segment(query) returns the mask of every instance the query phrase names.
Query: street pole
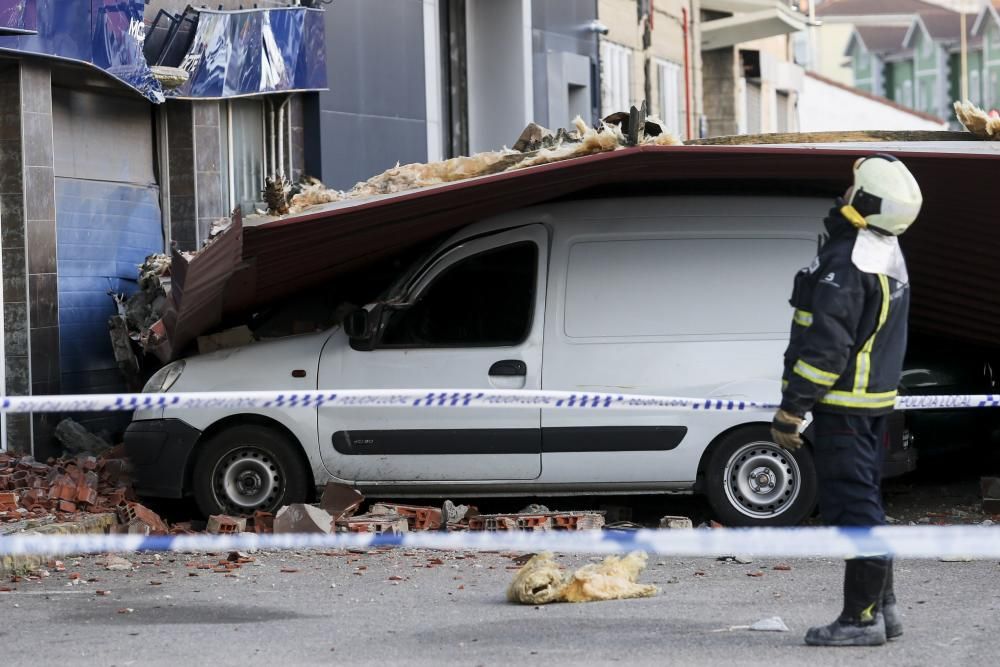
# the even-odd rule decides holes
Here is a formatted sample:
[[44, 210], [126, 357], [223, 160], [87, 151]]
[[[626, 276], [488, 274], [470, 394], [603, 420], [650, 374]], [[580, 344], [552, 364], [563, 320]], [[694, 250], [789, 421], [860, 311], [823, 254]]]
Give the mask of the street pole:
[[960, 43], [961, 63], [961, 78], [960, 95], [963, 102], [969, 100], [968, 75], [968, 62], [967, 23], [966, 14], [964, 10], [960, 13], [961, 29]]

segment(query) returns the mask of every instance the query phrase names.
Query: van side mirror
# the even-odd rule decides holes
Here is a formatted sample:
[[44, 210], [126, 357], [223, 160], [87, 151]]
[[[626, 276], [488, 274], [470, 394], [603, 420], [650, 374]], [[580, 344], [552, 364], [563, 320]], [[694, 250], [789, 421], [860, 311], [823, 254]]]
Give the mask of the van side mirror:
[[343, 322], [344, 330], [348, 337], [352, 339], [366, 339], [369, 335], [369, 313], [366, 309], [362, 308], [350, 313]]

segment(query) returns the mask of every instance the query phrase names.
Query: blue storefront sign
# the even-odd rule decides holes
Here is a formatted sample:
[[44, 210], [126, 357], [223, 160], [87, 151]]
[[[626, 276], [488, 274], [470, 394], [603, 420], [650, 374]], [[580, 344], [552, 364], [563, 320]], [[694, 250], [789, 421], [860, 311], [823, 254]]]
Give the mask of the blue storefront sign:
[[197, 26], [189, 50], [179, 66], [190, 74], [188, 81], [169, 95], [182, 98], [223, 98], [281, 92], [326, 89], [326, 77], [323, 11], [298, 7], [282, 8], [229, 11], [198, 10]]
[[143, 55], [145, 0], [0, 0], [0, 17], [9, 24], [33, 27], [37, 34], [28, 35], [0, 36], [0, 51], [11, 51], [43, 55], [88, 64], [100, 69], [135, 89], [152, 102], [158, 103], [164, 100], [162, 88], [154, 77]]
[[188, 73], [188, 81], [168, 94], [173, 97], [206, 99], [325, 89], [327, 85], [325, 55], [323, 10], [301, 7], [216, 11], [190, 7], [178, 16], [162, 10], [152, 22], [154, 30], [148, 35], [145, 19], [146, 0], [0, 0], [0, 26], [22, 31], [35, 30], [36, 34], [0, 34], [0, 50], [42, 55], [91, 65], [118, 79], [155, 103], [164, 102], [164, 91], [149, 66], [179, 67]]

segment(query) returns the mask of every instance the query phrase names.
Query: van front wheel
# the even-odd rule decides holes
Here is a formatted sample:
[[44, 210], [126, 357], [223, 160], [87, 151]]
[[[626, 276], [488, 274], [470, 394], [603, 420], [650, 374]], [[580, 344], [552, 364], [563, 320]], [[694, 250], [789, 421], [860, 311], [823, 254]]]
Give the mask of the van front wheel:
[[296, 445], [279, 433], [257, 425], [239, 425], [220, 432], [204, 444], [194, 469], [192, 481], [195, 498], [200, 509], [206, 517], [215, 514], [250, 516], [256, 511], [276, 512], [281, 506], [305, 501], [308, 493], [308, 472], [304, 463], [295, 451]]
[[706, 495], [719, 521], [727, 526], [789, 526], [799, 524], [813, 512], [816, 503], [817, 479], [812, 454], [806, 446], [791, 453], [771, 440], [769, 426], [755, 425], [734, 431], [723, 438], [711, 452], [706, 471]]

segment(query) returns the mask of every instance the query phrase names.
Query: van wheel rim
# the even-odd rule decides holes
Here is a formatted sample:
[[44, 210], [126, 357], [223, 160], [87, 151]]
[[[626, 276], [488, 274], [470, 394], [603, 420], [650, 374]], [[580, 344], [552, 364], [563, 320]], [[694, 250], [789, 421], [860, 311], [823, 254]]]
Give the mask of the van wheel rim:
[[226, 511], [239, 514], [247, 514], [257, 509], [266, 509], [274, 505], [279, 497], [282, 489], [282, 474], [277, 462], [266, 452], [254, 447], [242, 447], [229, 453], [220, 460], [213, 475], [214, 486], [217, 498]]
[[754, 518], [767, 518], [777, 516], [787, 511], [794, 503], [800, 492], [800, 471], [797, 462], [786, 450], [771, 442], [757, 441], [742, 446], [730, 458], [725, 466], [724, 485], [726, 496], [731, 505], [743, 515]]

